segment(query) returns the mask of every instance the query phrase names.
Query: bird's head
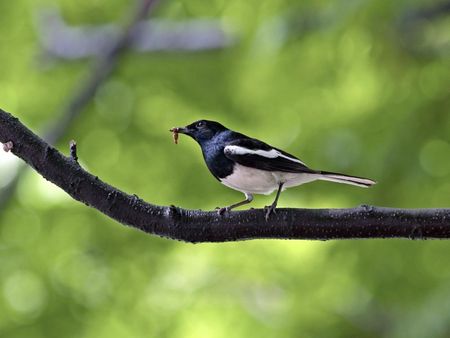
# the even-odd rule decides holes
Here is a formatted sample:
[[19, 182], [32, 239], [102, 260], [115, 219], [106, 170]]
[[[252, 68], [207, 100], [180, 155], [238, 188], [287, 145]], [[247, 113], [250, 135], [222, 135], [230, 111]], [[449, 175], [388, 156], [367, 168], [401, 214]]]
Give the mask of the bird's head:
[[185, 127], [180, 127], [172, 128], [170, 131], [187, 135], [191, 137], [201, 144], [203, 142], [209, 141], [211, 139], [217, 134], [228, 129], [219, 123], [214, 121], [204, 120], [199, 120], [190, 124]]

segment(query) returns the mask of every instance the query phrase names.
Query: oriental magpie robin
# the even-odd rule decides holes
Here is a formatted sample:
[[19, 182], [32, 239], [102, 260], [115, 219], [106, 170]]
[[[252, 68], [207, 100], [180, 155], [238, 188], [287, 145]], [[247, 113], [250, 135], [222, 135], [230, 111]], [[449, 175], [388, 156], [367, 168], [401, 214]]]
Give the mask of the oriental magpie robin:
[[270, 145], [258, 140], [228, 129], [216, 121], [200, 120], [185, 127], [180, 127], [171, 129], [177, 139], [177, 133], [186, 134], [198, 142], [202, 150], [204, 159], [209, 170], [222, 184], [245, 194], [245, 200], [219, 209], [219, 214], [245, 204], [250, 203], [253, 199], [253, 194], [269, 194], [277, 190], [276, 196], [271, 206], [266, 207], [266, 220], [275, 209], [281, 192], [287, 188], [296, 186], [316, 180], [324, 180], [364, 187], [368, 187], [376, 183], [370, 179], [331, 172], [310, 169], [298, 158]]

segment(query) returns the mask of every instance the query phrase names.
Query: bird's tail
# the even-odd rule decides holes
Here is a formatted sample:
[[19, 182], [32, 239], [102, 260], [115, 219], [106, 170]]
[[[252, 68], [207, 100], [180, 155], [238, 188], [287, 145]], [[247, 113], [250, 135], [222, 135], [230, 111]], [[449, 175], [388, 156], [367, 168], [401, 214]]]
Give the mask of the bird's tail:
[[321, 172], [320, 170], [318, 179], [323, 180], [353, 185], [366, 188], [376, 184], [376, 182], [370, 179], [342, 174], [338, 173], [322, 171]]

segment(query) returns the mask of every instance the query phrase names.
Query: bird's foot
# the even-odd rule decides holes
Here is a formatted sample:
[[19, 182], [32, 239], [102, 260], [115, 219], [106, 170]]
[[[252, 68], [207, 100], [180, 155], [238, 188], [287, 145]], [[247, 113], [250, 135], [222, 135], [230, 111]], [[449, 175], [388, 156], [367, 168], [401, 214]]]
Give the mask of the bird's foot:
[[225, 212], [228, 212], [230, 210], [229, 207], [218, 207], [214, 208], [216, 209], [218, 215], [222, 216]]
[[267, 222], [271, 214], [276, 214], [276, 204], [271, 204], [273, 205], [267, 206], [264, 207], [265, 213], [265, 218]]

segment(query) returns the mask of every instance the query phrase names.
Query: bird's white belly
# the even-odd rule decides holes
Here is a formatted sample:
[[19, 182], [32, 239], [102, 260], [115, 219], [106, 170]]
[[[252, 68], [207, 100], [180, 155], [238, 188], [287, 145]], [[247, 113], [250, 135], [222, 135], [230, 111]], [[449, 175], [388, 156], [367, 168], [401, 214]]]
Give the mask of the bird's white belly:
[[290, 187], [313, 181], [317, 179], [316, 175], [299, 173], [272, 172], [248, 167], [236, 164], [233, 173], [226, 177], [221, 179], [221, 182], [228, 187], [249, 194], [269, 194], [278, 189], [279, 183], [284, 182], [283, 190]]
[[247, 167], [236, 163], [234, 170], [232, 174], [220, 180], [225, 185], [231, 188], [245, 193], [252, 194], [269, 194], [279, 187], [275, 177], [271, 172], [253, 168]]

